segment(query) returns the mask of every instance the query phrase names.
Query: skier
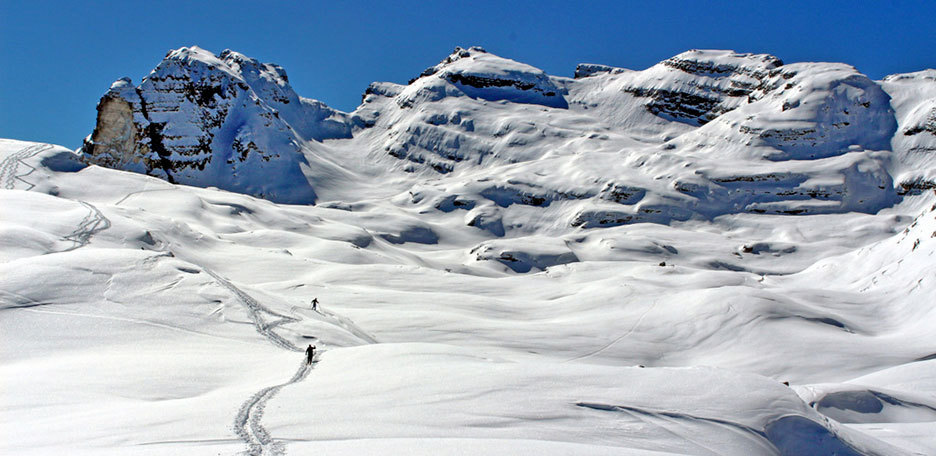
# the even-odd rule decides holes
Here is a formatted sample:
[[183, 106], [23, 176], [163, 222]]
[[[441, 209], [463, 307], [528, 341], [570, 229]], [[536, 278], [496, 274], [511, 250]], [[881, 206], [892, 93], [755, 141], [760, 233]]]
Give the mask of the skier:
[[306, 350], [307, 360], [307, 365], [311, 364], [313, 360], [314, 354], [316, 347], [310, 344]]
[[317, 311], [317, 308], [318, 302], [317, 298], [313, 298], [312, 302], [311, 300], [312, 310]]

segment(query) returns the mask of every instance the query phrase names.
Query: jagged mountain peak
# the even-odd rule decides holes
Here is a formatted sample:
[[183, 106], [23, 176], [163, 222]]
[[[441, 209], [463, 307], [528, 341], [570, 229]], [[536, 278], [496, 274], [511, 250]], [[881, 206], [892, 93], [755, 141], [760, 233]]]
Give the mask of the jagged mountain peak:
[[168, 51], [164, 58], [154, 69], [150, 76], [157, 74], [163, 75], [175, 72], [181, 72], [194, 75], [204, 72], [212, 73], [221, 72], [234, 79], [240, 79], [241, 75], [239, 70], [231, 67], [225, 58], [210, 51], [197, 46], [188, 46]]
[[110, 87], [111, 90], [124, 88], [132, 86], [132, 79], [129, 77], [122, 77], [114, 82]]
[[439, 63], [423, 71], [420, 76], [409, 81], [410, 84], [420, 77], [431, 76], [446, 66], [464, 58], [468, 58], [473, 55], [477, 56], [479, 54], [487, 54], [487, 51], [483, 48], [479, 46], [473, 46], [466, 49], [459, 46], [455, 48], [453, 52]]
[[191, 62], [196, 61], [208, 64], [219, 64], [220, 60], [215, 54], [210, 51], [195, 45], [168, 50], [163, 60], [176, 60], [186, 62]]
[[[657, 67], [664, 67], [681, 71], [695, 76], [716, 78], [730, 76], [734, 74], [753, 74], [775, 69], [783, 65], [782, 60], [769, 54], [740, 53], [730, 50], [692, 49], [681, 53], [655, 64], [651, 69]], [[639, 73], [633, 70], [595, 63], [579, 63], [575, 71], [575, 78], [579, 79], [596, 75], [606, 74]]]
[[631, 71], [631, 70], [611, 66], [602, 64], [588, 63], [579, 63], [576, 67], [574, 78], [579, 79], [600, 74], [618, 74]]

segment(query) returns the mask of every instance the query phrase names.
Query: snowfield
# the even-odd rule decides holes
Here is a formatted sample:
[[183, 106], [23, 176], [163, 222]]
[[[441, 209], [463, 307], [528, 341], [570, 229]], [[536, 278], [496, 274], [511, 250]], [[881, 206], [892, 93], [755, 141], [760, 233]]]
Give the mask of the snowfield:
[[[373, 83], [354, 113], [342, 113], [292, 92], [282, 68], [228, 50], [218, 55], [194, 47], [172, 51], [138, 87], [123, 79], [109, 89], [99, 105], [98, 126], [79, 151], [43, 144], [0, 139], [0, 454], [187, 454], [446, 455], [467, 454], [644, 455], [923, 455], [936, 453], [936, 154], [933, 69], [871, 81], [846, 64], [784, 63], [772, 56], [689, 50], [641, 72], [583, 63], [571, 80], [475, 48], [460, 49], [407, 84]], [[310, 343], [319, 349], [309, 365], [303, 352]]]

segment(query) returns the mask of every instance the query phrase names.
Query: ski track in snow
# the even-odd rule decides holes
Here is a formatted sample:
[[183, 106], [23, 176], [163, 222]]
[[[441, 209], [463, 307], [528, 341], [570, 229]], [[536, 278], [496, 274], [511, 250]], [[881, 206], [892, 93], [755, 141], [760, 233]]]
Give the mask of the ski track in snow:
[[114, 203], [114, 206], [118, 206], [120, 205], [133, 196], [140, 194], [154, 192], [166, 191], [170, 191], [173, 189], [161, 188], [155, 189], [147, 189], [130, 192], [125, 195], [119, 200]]
[[632, 334], [642, 322], [647, 315], [655, 308], [658, 302], [655, 300], [651, 306], [646, 309], [632, 327], [628, 331], [601, 347], [591, 352], [568, 359], [562, 362], [570, 362], [588, 358], [601, 353]]
[[[27, 147], [7, 156], [0, 164], [0, 181], [5, 189], [15, 189], [17, 180], [30, 186], [24, 190], [31, 190], [35, 185], [22, 179], [36, 170], [36, 168], [22, 161], [33, 157], [43, 152], [52, 148], [54, 146], [47, 144], [36, 144]], [[16, 174], [20, 164], [31, 169], [24, 174]]]
[[366, 341], [371, 344], [379, 343], [377, 339], [367, 333], [349, 319], [345, 317], [336, 314], [332, 312], [321, 309], [316, 309], [315, 311], [324, 316], [333, 319], [338, 325], [354, 335]]
[[[274, 440], [260, 423], [266, 403], [284, 387], [301, 381], [307, 377], [317, 360], [310, 365], [303, 360], [301, 366], [289, 381], [262, 389], [245, 402], [239, 410], [235, 419], [236, 434], [248, 445], [247, 455], [284, 455], [285, 449], [283, 444]], [[296, 318], [280, 314], [266, 307], [218, 273], [203, 267], [204, 271], [232, 293], [245, 306], [248, 315], [258, 333], [280, 348], [295, 352], [304, 351], [272, 330], [283, 324], [301, 321]], [[23, 161], [54, 147], [47, 144], [38, 144], [27, 147], [8, 156], [0, 162], [0, 184], [6, 189], [15, 189], [17, 181], [29, 185], [27, 192], [36, 186], [22, 178], [34, 172], [36, 168]], [[61, 238], [76, 244], [61, 252], [67, 252], [86, 246], [95, 234], [111, 227], [111, 221], [92, 203], [76, 200], [90, 211], [73, 231]], [[329, 312], [320, 312], [353, 334], [371, 343], [376, 343], [375, 339], [367, 334], [348, 319]], [[103, 318], [108, 317], [61, 312], [32, 310], [27, 307], [39, 306], [45, 303], [30, 302], [23, 305], [7, 306], [41, 313], [53, 313], [72, 316]], [[142, 320], [126, 319], [138, 323], [154, 325], [176, 330], [183, 329]], [[16, 174], [21, 164], [29, 169], [25, 174]], [[119, 204], [131, 196], [142, 191], [129, 194], [116, 203]], [[262, 315], [266, 314], [276, 319], [268, 322]]]
[[[260, 422], [267, 402], [277, 394], [283, 387], [297, 383], [305, 379], [318, 360], [314, 359], [311, 364], [307, 364], [303, 358], [302, 364], [290, 380], [284, 383], [264, 388], [256, 393], [241, 406], [234, 420], [235, 431], [248, 448], [246, 454], [251, 456], [270, 455], [281, 455], [285, 453], [285, 445], [274, 440]], [[258, 333], [278, 347], [295, 352], [305, 351], [273, 331], [277, 326], [302, 320], [278, 313], [266, 307], [218, 273], [203, 267], [204, 271], [212, 277], [221, 285], [235, 295], [245, 308]], [[377, 343], [376, 339], [369, 335], [347, 318], [330, 312], [318, 310], [320, 314], [334, 320], [338, 325], [370, 343]], [[263, 313], [278, 319], [269, 322], [264, 318]]]
[[[234, 423], [235, 432], [247, 446], [246, 454], [251, 456], [270, 455], [281, 455], [285, 453], [285, 446], [280, 442], [274, 441], [267, 430], [260, 423], [267, 402], [284, 387], [301, 381], [306, 378], [312, 367], [304, 360], [293, 377], [287, 382], [262, 389], [245, 402], [238, 411]], [[203, 267], [204, 271], [212, 277], [221, 285], [235, 295], [244, 306], [257, 332], [278, 347], [295, 352], [302, 352], [302, 349], [274, 332], [274, 328], [283, 324], [301, 321], [298, 319], [277, 313], [264, 306], [251, 296], [214, 271]], [[279, 319], [268, 323], [261, 314], [267, 314]]]
[[91, 204], [84, 201], [77, 201], [88, 209], [89, 212], [73, 232], [63, 237], [63, 239], [74, 242], [74, 246], [62, 252], [68, 252], [83, 247], [89, 243], [92, 236], [99, 232], [110, 228], [111, 223], [98, 208]]
[[[9, 190], [15, 189], [17, 182], [21, 182], [29, 186], [22, 190], [29, 191], [36, 185], [23, 179], [37, 169], [24, 161], [52, 148], [51, 144], [34, 144], [9, 155], [0, 162], [0, 185]], [[75, 245], [61, 252], [68, 252], [85, 246], [96, 233], [108, 229], [111, 225], [110, 220], [96, 207], [90, 203], [79, 200], [75, 200], [90, 211], [79, 223], [76, 229], [61, 239], [75, 243]], [[22, 174], [17, 174], [20, 165], [28, 167], [29, 171]]]
[[[273, 331], [274, 328], [283, 324], [300, 321], [299, 319], [277, 313], [264, 306], [248, 294], [217, 273], [207, 268], [202, 269], [217, 281], [218, 283], [231, 292], [243, 303], [247, 311], [248, 316], [253, 323], [258, 333], [280, 348], [296, 352], [302, 352], [303, 350]], [[267, 314], [280, 319], [269, 323], [263, 318], [262, 314]]]
[[247, 445], [248, 449], [246, 454], [250, 456], [271, 455], [279, 456], [285, 453], [284, 443], [275, 441], [260, 423], [265, 409], [266, 403], [280, 391], [283, 387], [300, 382], [305, 379], [318, 361], [316, 358], [310, 365], [303, 360], [299, 368], [290, 380], [284, 383], [265, 388], [257, 392], [240, 407], [235, 419], [235, 430], [237, 434]]

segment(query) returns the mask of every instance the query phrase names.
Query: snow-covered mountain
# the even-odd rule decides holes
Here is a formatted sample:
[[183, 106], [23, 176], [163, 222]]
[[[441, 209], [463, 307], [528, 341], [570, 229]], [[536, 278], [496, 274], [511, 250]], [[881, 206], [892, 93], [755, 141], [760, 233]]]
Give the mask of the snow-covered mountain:
[[[174, 454], [539, 454], [914, 455], [936, 452], [936, 144], [936, 72], [929, 70], [871, 80], [844, 63], [785, 63], [772, 55], [690, 50], [641, 71], [582, 63], [570, 79], [475, 48], [459, 48], [405, 85], [375, 81], [351, 114], [295, 94], [282, 68], [228, 50], [217, 55], [194, 46], [171, 51], [137, 87], [127, 77], [114, 83], [98, 104], [97, 126], [77, 153], [52, 145], [0, 140], [0, 356], [0, 453]], [[309, 365], [301, 352], [311, 343], [320, 351]]]
[[301, 141], [351, 136], [351, 124], [349, 118], [317, 101], [299, 97], [289, 85], [285, 70], [273, 64], [264, 64], [229, 49], [216, 56], [200, 48], [192, 47], [170, 51], [162, 62], [135, 88], [128, 77], [116, 81], [102, 98], [98, 106], [98, 122], [94, 132], [86, 141], [83, 151], [94, 164], [153, 175], [175, 183], [202, 186], [214, 186], [288, 203], [312, 203], [315, 199], [315, 193], [304, 180], [301, 168], [307, 163], [301, 151]]
[[[911, 81], [928, 82], [925, 75], [894, 76], [877, 84], [847, 65], [819, 63], [783, 64], [777, 57], [718, 51], [688, 51], [641, 72], [594, 65], [580, 64], [574, 79], [549, 76], [535, 68], [474, 48], [457, 50], [405, 86], [376, 82], [367, 89], [361, 106], [349, 115], [297, 96], [289, 87], [282, 69], [227, 50], [218, 56], [194, 47], [173, 51], [137, 89], [121, 79], [101, 100], [97, 127], [82, 151], [96, 164], [146, 173], [184, 184], [217, 187], [288, 203], [313, 202], [318, 188], [329, 186], [318, 177], [318, 168], [338, 164], [338, 173], [361, 171], [347, 160], [367, 161], [395, 180], [404, 172], [437, 177], [427, 189], [424, 179], [411, 179], [421, 201], [430, 195], [437, 205], [456, 200], [473, 213], [467, 222], [499, 229], [500, 209], [514, 205], [547, 206], [556, 201], [575, 207], [563, 224], [589, 227], [714, 217], [737, 212], [796, 214], [859, 211], [873, 213], [896, 203], [903, 192], [932, 185], [933, 178], [901, 169], [920, 146], [906, 139], [906, 131], [924, 131], [930, 109], [906, 101], [892, 106], [889, 91], [901, 98], [918, 91]], [[913, 124], [898, 132], [897, 107], [903, 120]], [[617, 160], [595, 160], [591, 154], [619, 156]]]

